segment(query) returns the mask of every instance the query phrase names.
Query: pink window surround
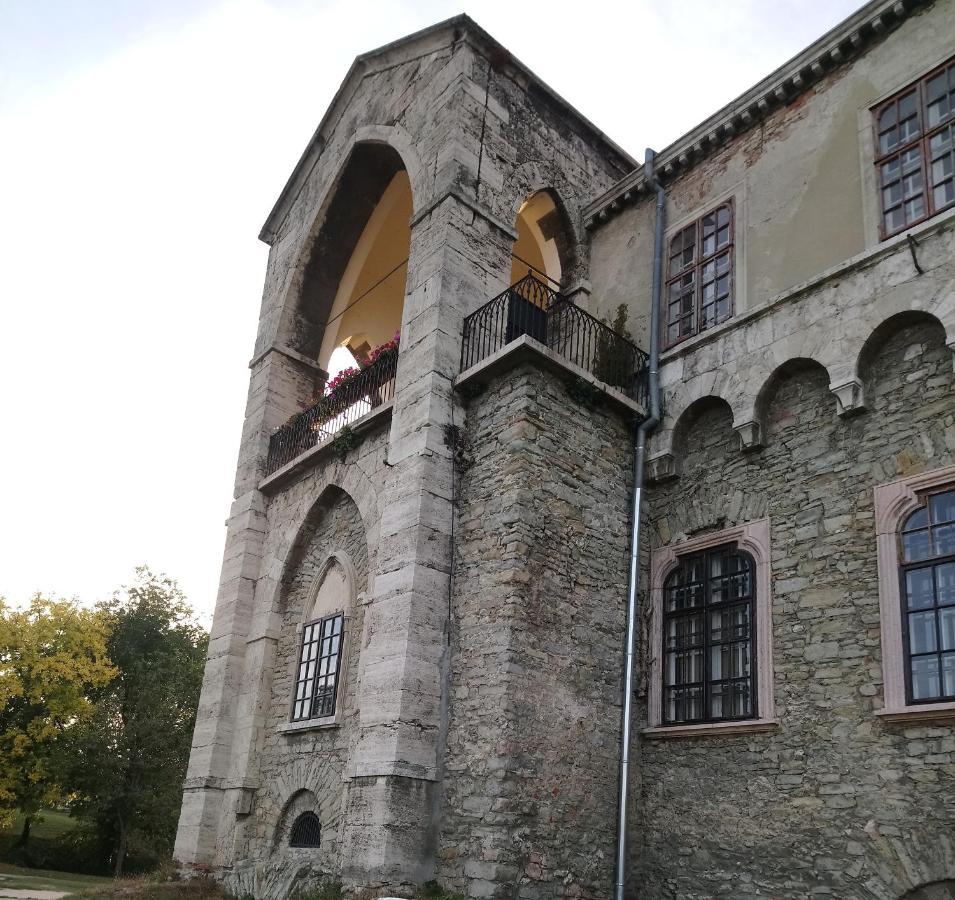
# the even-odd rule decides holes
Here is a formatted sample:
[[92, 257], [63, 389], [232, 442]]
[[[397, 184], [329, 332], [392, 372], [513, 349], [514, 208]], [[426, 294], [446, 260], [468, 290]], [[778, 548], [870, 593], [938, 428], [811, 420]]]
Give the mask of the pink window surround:
[[875, 713], [887, 721], [913, 722], [946, 719], [955, 720], [955, 701], [907, 704], [905, 681], [905, 655], [903, 643], [900, 576], [899, 530], [903, 521], [914, 511], [925, 503], [927, 494], [955, 484], [955, 465], [903, 478], [874, 488], [874, 512], [876, 525], [882, 657], [884, 685], [884, 708]]
[[[779, 725], [775, 717], [772, 651], [772, 610], [770, 556], [770, 519], [763, 519], [660, 548], [651, 553], [650, 591], [651, 610], [650, 629], [650, 653], [649, 726], [642, 731], [643, 736], [661, 738], [732, 734], [771, 730]], [[752, 555], [756, 570], [755, 631], [757, 675], [757, 717], [749, 720], [707, 723], [691, 725], [662, 725], [663, 588], [666, 578], [678, 563], [678, 557], [725, 544], [732, 544]]]

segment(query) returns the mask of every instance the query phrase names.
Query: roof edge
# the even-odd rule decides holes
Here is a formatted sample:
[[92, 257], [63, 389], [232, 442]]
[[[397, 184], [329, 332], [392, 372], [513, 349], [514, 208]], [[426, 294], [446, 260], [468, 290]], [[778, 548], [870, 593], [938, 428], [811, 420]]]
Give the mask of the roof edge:
[[449, 44], [466, 37], [475, 49], [498, 66], [505, 64], [512, 67], [556, 104], [564, 109], [597, 141], [618, 157], [622, 166], [637, 167], [637, 161], [602, 131], [466, 14], [462, 13], [357, 56], [350, 67], [261, 228], [259, 239], [268, 244], [272, 243], [286, 218], [294, 201], [314, 168], [327, 142], [327, 137], [338, 118], [338, 112], [365, 75], [373, 71], [378, 60], [400, 48], [423, 42], [447, 32]]
[[[667, 180], [687, 172], [740, 135], [750, 130], [769, 115], [800, 97], [832, 71], [881, 41], [919, 8], [930, 5], [931, 0], [872, 0], [748, 90], [658, 153], [654, 168]], [[635, 201], [640, 194], [648, 189], [642, 164], [583, 209], [584, 226], [589, 230], [598, 226]]]

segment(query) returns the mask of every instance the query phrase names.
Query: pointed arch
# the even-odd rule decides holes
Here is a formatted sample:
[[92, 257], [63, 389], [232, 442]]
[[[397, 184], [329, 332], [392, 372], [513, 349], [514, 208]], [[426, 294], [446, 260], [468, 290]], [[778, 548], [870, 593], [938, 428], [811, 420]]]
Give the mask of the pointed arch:
[[529, 273], [546, 282], [555, 289], [564, 288], [577, 267], [577, 250], [575, 234], [571, 221], [557, 191], [550, 187], [544, 187], [530, 192], [516, 208], [513, 219], [517, 236], [512, 251], [512, 263], [509, 283], [513, 284]]
[[400, 326], [410, 252], [411, 224], [417, 193], [421, 188], [421, 166], [408, 139], [398, 130], [377, 126], [359, 129], [326, 189], [304, 240], [285, 296], [279, 329], [280, 341], [326, 368], [334, 348], [346, 344], [356, 359], [392, 337]]

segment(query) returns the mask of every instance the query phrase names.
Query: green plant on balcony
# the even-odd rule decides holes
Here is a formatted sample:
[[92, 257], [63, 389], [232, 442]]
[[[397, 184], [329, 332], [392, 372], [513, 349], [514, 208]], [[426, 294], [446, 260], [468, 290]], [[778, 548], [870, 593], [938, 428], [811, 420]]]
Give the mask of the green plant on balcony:
[[628, 315], [628, 306], [622, 302], [617, 308], [614, 318], [609, 321], [605, 318], [599, 319], [610, 331], [601, 330], [597, 336], [594, 360], [594, 374], [596, 378], [612, 386], [627, 389], [626, 379], [633, 373], [628, 372], [632, 359], [632, 337], [626, 326]]

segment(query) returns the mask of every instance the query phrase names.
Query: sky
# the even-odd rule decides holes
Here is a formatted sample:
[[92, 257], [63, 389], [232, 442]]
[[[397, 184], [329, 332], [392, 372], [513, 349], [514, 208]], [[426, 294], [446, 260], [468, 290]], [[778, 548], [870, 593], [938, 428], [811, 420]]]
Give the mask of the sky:
[[268, 248], [256, 239], [262, 224], [355, 56], [464, 10], [630, 154], [641, 159], [646, 146], [660, 150], [812, 42], [859, 6], [845, 0], [700, 0], [565, 3], [366, 0], [0, 0], [0, 474], [0, 596], [21, 604], [36, 590], [93, 603], [132, 580], [134, 567], [144, 563], [177, 579], [206, 625], [214, 605]]

